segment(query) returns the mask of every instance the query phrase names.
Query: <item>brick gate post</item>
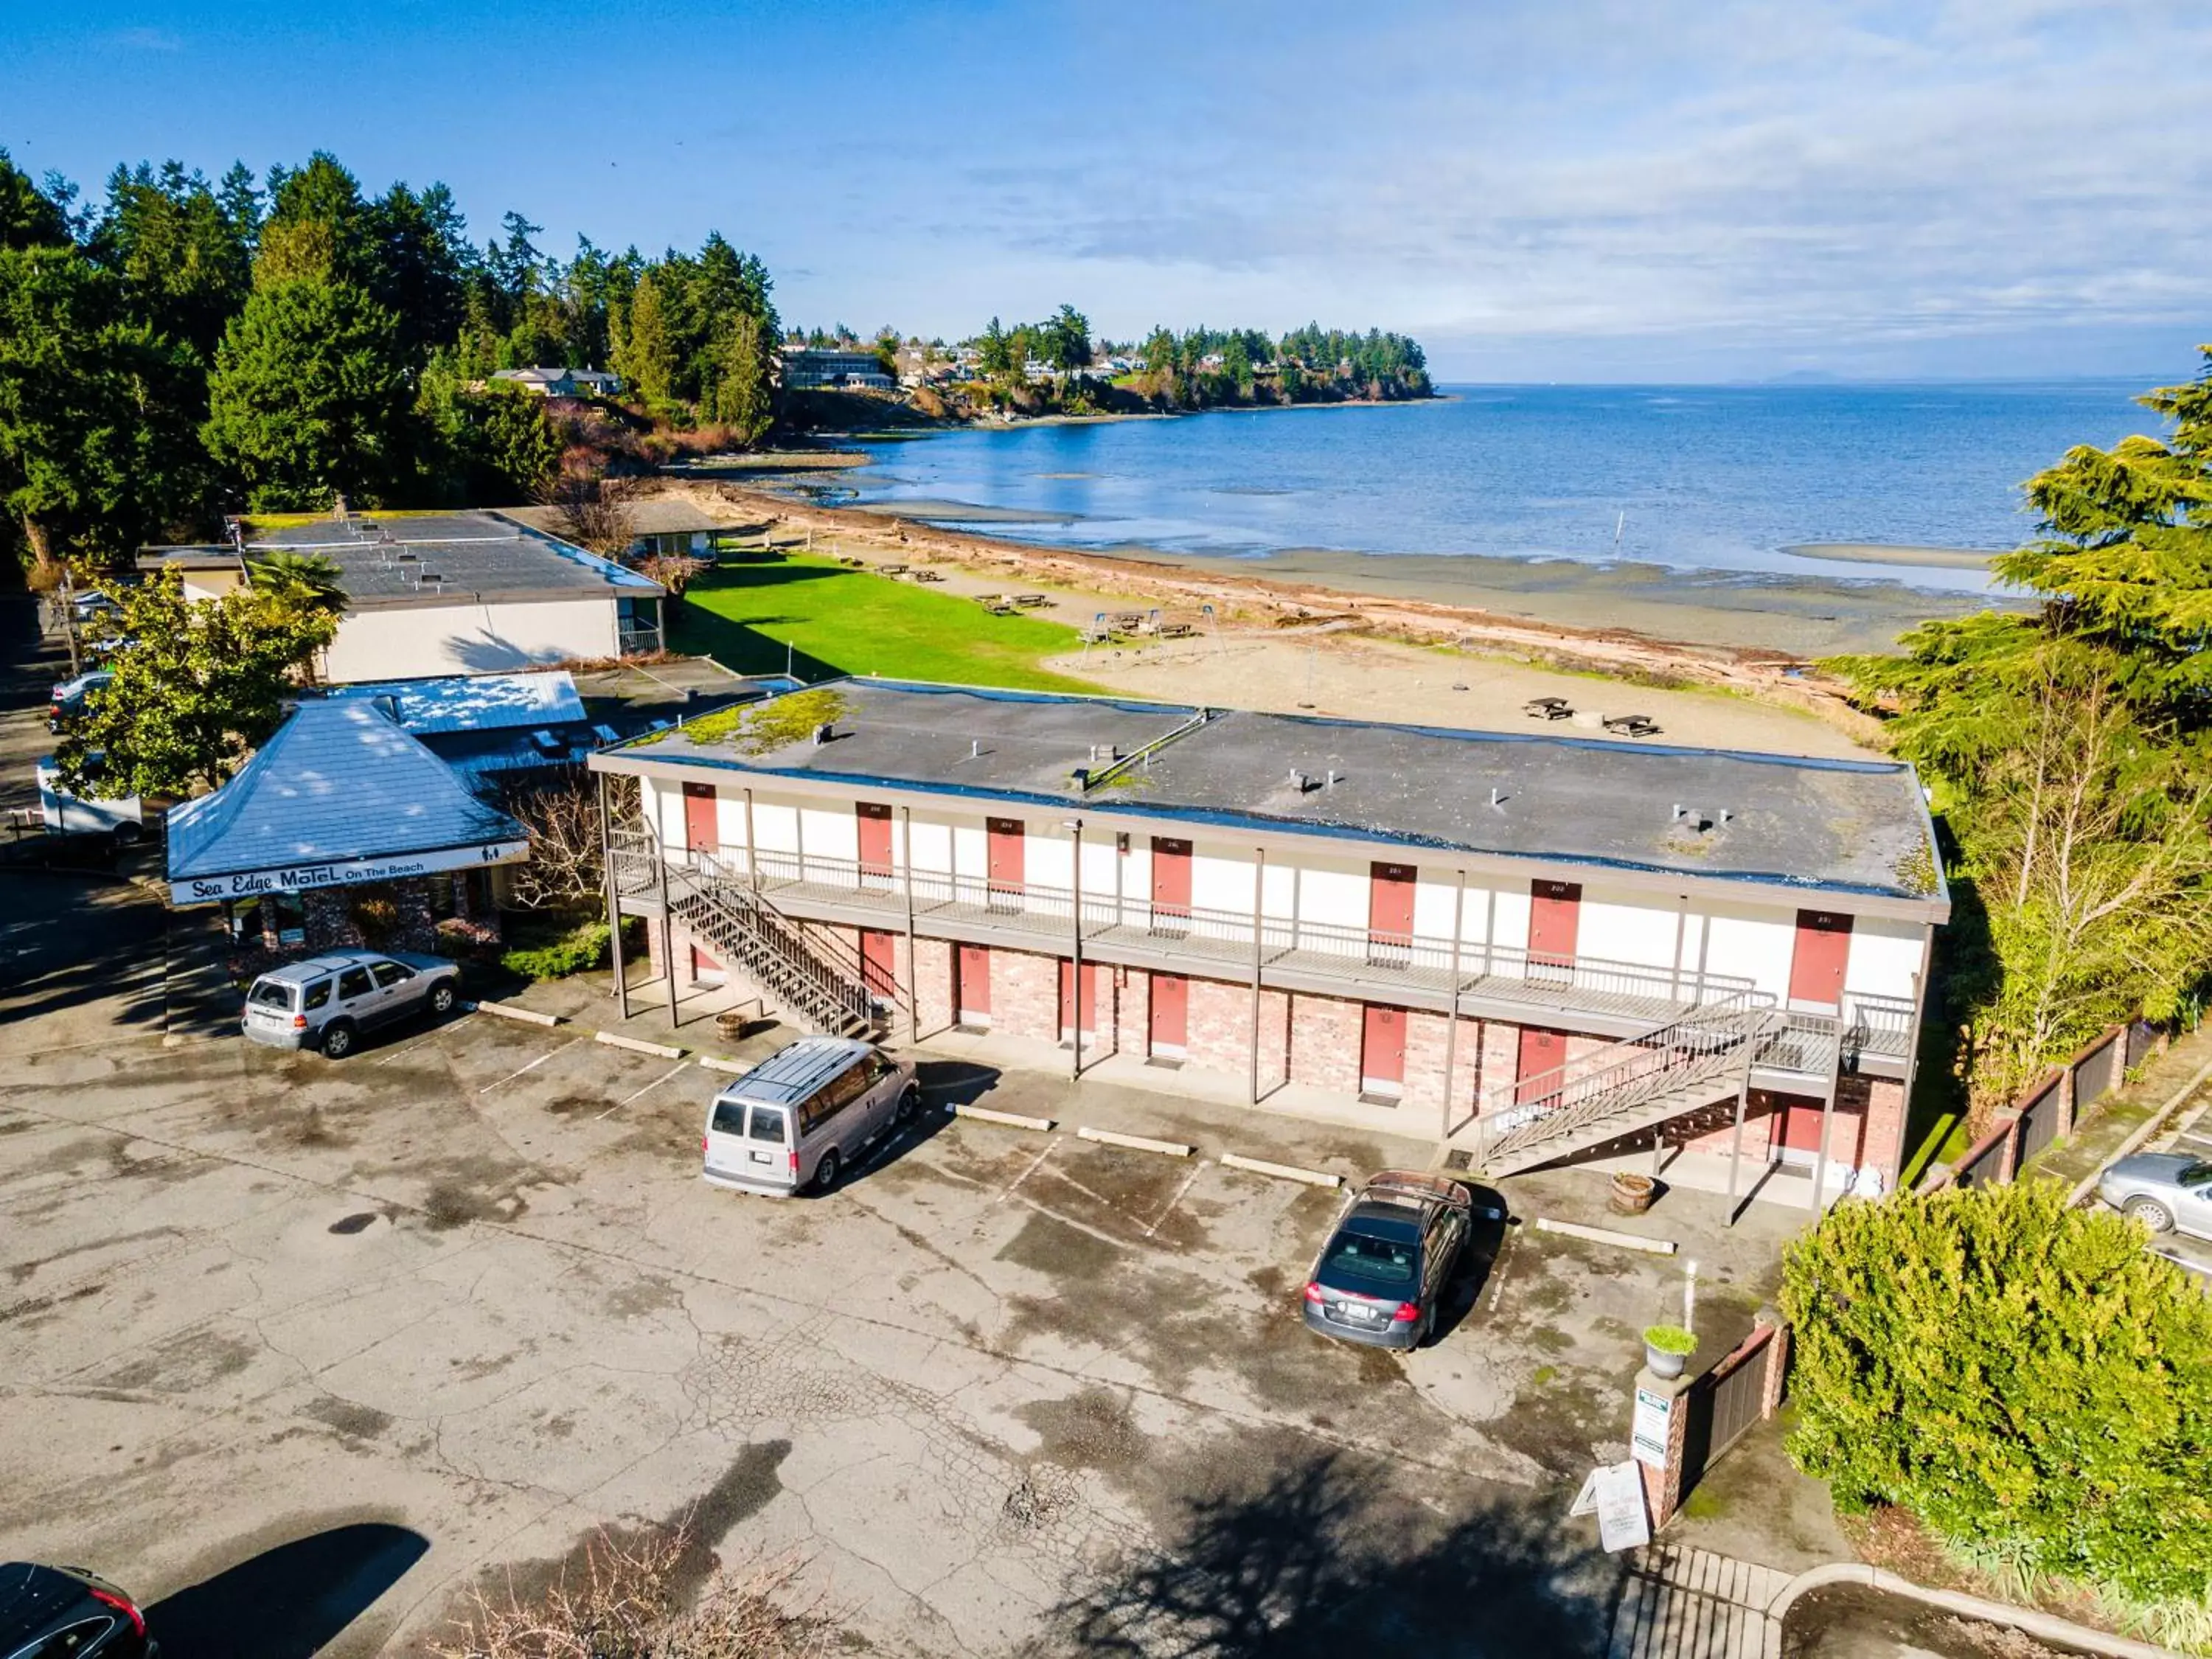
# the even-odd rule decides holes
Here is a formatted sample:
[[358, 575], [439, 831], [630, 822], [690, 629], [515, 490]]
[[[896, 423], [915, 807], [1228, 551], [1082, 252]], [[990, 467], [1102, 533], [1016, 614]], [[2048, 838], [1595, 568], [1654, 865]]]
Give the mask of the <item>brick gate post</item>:
[[1682, 1471], [1690, 1407], [1690, 1392], [1698, 1377], [1690, 1374], [1673, 1379], [1660, 1379], [1647, 1368], [1639, 1372], [1634, 1385], [1631, 1451], [1643, 1481], [1650, 1524], [1655, 1534], [1671, 1519], [1681, 1502]]

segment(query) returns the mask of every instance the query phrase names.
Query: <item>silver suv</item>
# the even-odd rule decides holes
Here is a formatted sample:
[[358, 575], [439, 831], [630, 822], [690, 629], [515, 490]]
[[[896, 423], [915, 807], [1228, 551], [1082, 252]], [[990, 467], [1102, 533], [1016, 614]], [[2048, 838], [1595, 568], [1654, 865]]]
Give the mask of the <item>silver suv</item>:
[[428, 955], [364, 951], [332, 951], [274, 969], [258, 977], [247, 992], [242, 1018], [243, 1035], [255, 1042], [284, 1048], [319, 1048], [328, 1059], [341, 1059], [352, 1050], [361, 1033], [424, 1011], [439, 1017], [451, 1012], [459, 995], [459, 967], [452, 961]]

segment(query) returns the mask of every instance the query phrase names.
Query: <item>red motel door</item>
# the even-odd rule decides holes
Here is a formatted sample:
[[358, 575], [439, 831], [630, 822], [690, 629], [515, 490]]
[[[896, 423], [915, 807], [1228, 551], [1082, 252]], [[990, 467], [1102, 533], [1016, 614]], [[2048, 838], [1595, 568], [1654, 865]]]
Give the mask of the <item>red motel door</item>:
[[1833, 1010], [1839, 1006], [1849, 951], [1853, 917], [1846, 914], [1802, 910], [1798, 913], [1789, 994], [1792, 1005], [1807, 1004]]
[[1370, 963], [1401, 966], [1410, 960], [1417, 867], [1376, 861], [1370, 867], [1370, 885], [1368, 958]]
[[1154, 973], [1150, 981], [1150, 1046], [1154, 1052], [1167, 1050], [1179, 1054], [1187, 1044], [1189, 981], [1182, 975]]
[[962, 943], [956, 947], [955, 977], [955, 999], [960, 1022], [988, 1024], [991, 1012], [989, 951], [987, 946]]
[[[1080, 969], [1081, 1030], [1087, 1036], [1097, 1030], [1097, 963], [1085, 961]], [[1059, 1028], [1063, 1034], [1073, 1030], [1075, 966], [1071, 960], [1062, 959], [1059, 963], [1060, 997]]]
[[860, 868], [863, 877], [887, 882], [893, 870], [891, 808], [888, 804], [860, 802], [855, 804]]
[[860, 929], [860, 954], [864, 983], [872, 994], [888, 1000], [894, 995], [896, 982], [895, 935], [884, 930]]
[[1382, 1005], [1364, 1005], [1361, 1069], [1364, 1089], [1381, 1085], [1394, 1090], [1403, 1085], [1406, 1050], [1406, 1011]]
[[1520, 1030], [1516, 1073], [1516, 1103], [1541, 1102], [1558, 1094], [1562, 1079], [1554, 1073], [1567, 1062], [1565, 1034], [1547, 1029], [1525, 1026]]
[[993, 899], [1019, 899], [1024, 885], [1024, 821], [994, 817], [987, 819], [988, 890]]
[[[1562, 977], [1556, 970], [1571, 969], [1577, 956], [1581, 886], [1573, 883], [1536, 881], [1531, 883], [1531, 907], [1528, 957], [1532, 977]], [[1537, 972], [1541, 969], [1555, 970], [1548, 975]]]
[[687, 849], [696, 852], [714, 853], [720, 846], [717, 793], [712, 786], [686, 781], [683, 786]]
[[1155, 836], [1152, 840], [1152, 916], [1156, 926], [1162, 919], [1188, 919], [1192, 898], [1192, 846], [1188, 841]]

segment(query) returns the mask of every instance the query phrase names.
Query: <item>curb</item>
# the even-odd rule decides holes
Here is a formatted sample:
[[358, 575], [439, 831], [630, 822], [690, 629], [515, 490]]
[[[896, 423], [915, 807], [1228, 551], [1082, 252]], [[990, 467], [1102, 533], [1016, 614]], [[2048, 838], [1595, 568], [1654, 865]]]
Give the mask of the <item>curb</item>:
[[1131, 1150], [1143, 1151], [1177, 1158], [1189, 1158], [1195, 1148], [1187, 1144], [1171, 1142], [1096, 1129], [1084, 1125], [1077, 1129], [1078, 1137], [1095, 1143]]
[[493, 1001], [468, 1001], [459, 1005], [469, 1012], [480, 1012], [517, 1021], [548, 1027], [554, 1027], [562, 1023], [562, 1017]]
[[694, 1064], [704, 1069], [732, 1074], [741, 1074], [753, 1068], [750, 1063], [712, 1055], [702, 1054], [694, 1057]]
[[1268, 1162], [1231, 1152], [1222, 1154], [1218, 1161], [1224, 1167], [1332, 1189], [1342, 1186], [1342, 1176]]
[[1005, 1127], [1049, 1133], [1054, 1127], [1054, 1121], [948, 1102], [945, 1110], [957, 1117]]
[[1673, 1255], [1679, 1248], [1674, 1241], [1653, 1238], [1540, 1217], [1533, 1224], [1537, 1231], [1595, 1243], [1613, 1245], [1656, 1255]]
[[1889, 1571], [1862, 1563], [1835, 1563], [1813, 1568], [1796, 1575], [1770, 1602], [1765, 1616], [1778, 1624], [1784, 1620], [1792, 1605], [1805, 1594], [1832, 1585], [1852, 1585], [1874, 1589], [1966, 1617], [2019, 1630], [2029, 1635], [2087, 1652], [2123, 1659], [2174, 1659], [2170, 1649], [2091, 1629], [2037, 1610], [2021, 1608], [1961, 1593], [1923, 1587]]
[[605, 1045], [672, 1060], [683, 1058], [687, 1051], [681, 1047], [654, 1042], [604, 1030], [599, 1030], [593, 1033], [593, 1041]]

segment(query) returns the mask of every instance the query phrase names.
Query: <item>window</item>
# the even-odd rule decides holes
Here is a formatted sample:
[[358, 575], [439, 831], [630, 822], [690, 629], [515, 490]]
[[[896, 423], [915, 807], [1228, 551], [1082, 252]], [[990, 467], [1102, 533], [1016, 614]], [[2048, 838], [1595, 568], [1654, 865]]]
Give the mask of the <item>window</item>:
[[294, 988], [284, 981], [268, 979], [256, 981], [249, 994], [249, 1000], [254, 1006], [287, 1012], [291, 1010]]
[[1413, 1282], [1417, 1256], [1413, 1244], [1347, 1231], [1338, 1234], [1324, 1262], [1324, 1279], [1334, 1274], [1347, 1275], [1387, 1285], [1406, 1285]]
[[869, 1073], [866, 1065], [855, 1065], [844, 1071], [818, 1089], [801, 1109], [802, 1133], [810, 1133], [834, 1117], [868, 1087]]
[[714, 1103], [710, 1126], [713, 1133], [731, 1135], [742, 1135], [744, 1131], [745, 1103], [740, 1101], [719, 1100]]
[[382, 961], [372, 964], [371, 970], [377, 986], [380, 988], [386, 988], [414, 977], [414, 971], [402, 964], [387, 961]]
[[274, 915], [277, 942], [280, 948], [303, 945], [306, 940], [306, 921], [304, 902], [297, 894], [279, 893], [270, 896], [268, 902], [270, 910]]
[[92, 1652], [112, 1629], [116, 1621], [103, 1616], [78, 1622], [52, 1634], [15, 1656], [15, 1659], [70, 1659], [71, 1656]]
[[752, 1108], [748, 1133], [751, 1139], [784, 1146], [788, 1144], [787, 1117], [782, 1108], [755, 1104]]
[[337, 978], [337, 991], [340, 1000], [349, 1000], [368, 994], [373, 988], [368, 969], [358, 967], [345, 969]]
[[323, 978], [313, 982], [306, 988], [303, 1008], [309, 1010], [319, 1009], [327, 1006], [331, 999], [333, 982], [330, 978]]

